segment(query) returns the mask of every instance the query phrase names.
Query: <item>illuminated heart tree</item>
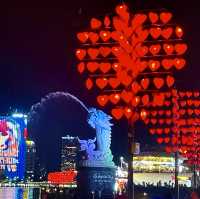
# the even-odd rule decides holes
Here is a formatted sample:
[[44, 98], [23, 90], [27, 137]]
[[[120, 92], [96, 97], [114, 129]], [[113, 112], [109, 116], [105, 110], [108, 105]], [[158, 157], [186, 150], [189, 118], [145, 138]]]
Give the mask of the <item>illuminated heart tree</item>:
[[156, 137], [158, 144], [162, 144], [165, 148], [167, 153], [179, 153], [182, 157], [186, 157], [188, 162], [194, 169], [194, 186], [196, 189], [196, 182], [195, 178], [196, 174], [196, 170], [199, 169], [200, 163], [200, 154], [199, 156], [200, 146], [200, 95], [199, 91], [183, 91], [171, 90], [173, 91], [165, 94], [167, 99], [161, 108], [157, 107], [151, 107], [148, 116], [144, 121], [150, 128], [149, 132]]
[[154, 106], [162, 107], [164, 103], [168, 103], [166, 97], [174, 85], [175, 79], [173, 74], [175, 70], [180, 70], [187, 64], [183, 56], [187, 49], [187, 45], [182, 41], [183, 31], [181, 27], [174, 24], [172, 18], [172, 14], [165, 10], [161, 10], [143, 11], [135, 13], [130, 13], [126, 4], [116, 6], [116, 15], [106, 16], [101, 19], [92, 18], [90, 22], [90, 28], [86, 31], [78, 33], [77, 37], [80, 43], [80, 47], [76, 51], [76, 56], [79, 61], [77, 66], [77, 70], [86, 77], [85, 84], [88, 90], [96, 89], [97, 93], [97, 101], [99, 105], [103, 107], [107, 105], [111, 108], [111, 115], [118, 120], [124, 117], [128, 119], [130, 128], [128, 135], [130, 159], [129, 162], [129, 198], [132, 198], [133, 174], [132, 163], [133, 149], [133, 125], [135, 121], [139, 119], [146, 120], [149, 107]]

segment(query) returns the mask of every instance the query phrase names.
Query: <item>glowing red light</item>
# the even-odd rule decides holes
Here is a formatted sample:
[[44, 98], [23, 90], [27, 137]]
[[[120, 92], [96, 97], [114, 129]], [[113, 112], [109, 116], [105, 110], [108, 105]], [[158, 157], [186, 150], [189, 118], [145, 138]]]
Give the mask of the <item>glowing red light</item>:
[[140, 116], [142, 120], [145, 120], [147, 118], [147, 114], [146, 110], [142, 110], [140, 113]]

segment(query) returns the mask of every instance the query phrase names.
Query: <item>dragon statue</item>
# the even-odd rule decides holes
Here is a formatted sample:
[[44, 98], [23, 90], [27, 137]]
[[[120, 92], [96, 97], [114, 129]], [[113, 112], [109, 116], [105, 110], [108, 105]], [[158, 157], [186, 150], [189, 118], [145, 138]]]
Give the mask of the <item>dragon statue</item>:
[[89, 111], [88, 119], [88, 123], [92, 128], [96, 130], [96, 137], [93, 139], [86, 140], [82, 140], [78, 139], [79, 141], [80, 147], [80, 151], [84, 151], [86, 154], [86, 159], [80, 161], [80, 164], [85, 167], [115, 167], [115, 165], [113, 161], [113, 156], [110, 148], [111, 146], [111, 127], [113, 124], [109, 121], [113, 118], [102, 111], [94, 108], [90, 108]]

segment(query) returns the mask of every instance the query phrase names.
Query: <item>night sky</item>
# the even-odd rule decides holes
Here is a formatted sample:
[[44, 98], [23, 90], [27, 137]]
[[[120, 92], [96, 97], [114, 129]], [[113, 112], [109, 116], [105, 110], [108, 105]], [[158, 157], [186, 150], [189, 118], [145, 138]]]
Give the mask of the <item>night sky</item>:
[[[87, 106], [96, 106], [95, 98], [87, 92], [83, 85], [83, 80], [75, 70], [76, 62], [74, 55], [74, 51], [77, 45], [76, 37], [76, 33], [84, 28], [88, 27], [89, 19], [93, 17], [103, 16], [107, 13], [113, 12], [115, 5], [121, 1], [114, 0], [75, 0], [71, 1], [67, 0], [53, 1], [13, 1], [1, 3], [1, 8], [0, 17], [1, 21], [0, 30], [0, 65], [1, 69], [0, 88], [0, 113], [5, 114], [10, 111], [16, 109], [26, 112], [28, 112], [31, 106], [36, 103], [49, 92], [62, 91], [70, 92], [85, 102]], [[200, 17], [198, 1], [194, 0], [133, 0], [128, 2], [132, 9], [167, 8], [173, 12], [177, 23], [183, 25], [186, 33], [185, 38], [189, 46], [188, 61], [188, 68], [183, 71], [178, 79], [178, 86], [185, 88], [200, 88], [199, 68], [200, 24], [199, 26]], [[44, 123], [37, 129], [38, 133], [30, 135], [34, 139], [38, 141], [40, 154], [49, 153], [53, 156], [58, 156], [58, 148], [49, 152], [48, 149], [54, 147], [55, 137], [59, 137], [69, 132], [73, 135], [77, 135], [81, 136], [85, 132], [92, 132], [92, 130], [84, 124], [86, 119], [84, 113], [79, 112], [76, 106], [73, 111], [66, 108], [70, 106], [66, 104], [64, 110], [61, 103], [55, 108], [54, 106], [54, 112], [47, 112], [43, 119]], [[126, 135], [127, 127], [124, 120], [113, 129], [113, 150], [115, 155], [124, 155], [126, 152]], [[138, 124], [137, 140], [141, 141], [143, 145], [151, 142], [150, 138], [142, 124]], [[51, 170], [55, 169], [58, 165], [59, 159], [56, 157], [50, 160], [51, 164]], [[59, 115], [60, 111], [60, 118], [57, 122], [55, 115]], [[50, 120], [55, 120], [51, 126], [48, 122]], [[75, 123], [80, 120], [79, 128]]]

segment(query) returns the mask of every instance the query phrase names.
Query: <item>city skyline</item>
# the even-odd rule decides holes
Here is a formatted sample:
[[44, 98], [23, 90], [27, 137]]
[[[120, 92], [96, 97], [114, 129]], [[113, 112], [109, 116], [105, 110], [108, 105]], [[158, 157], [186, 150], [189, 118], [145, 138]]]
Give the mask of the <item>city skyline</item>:
[[[32, 6], [28, 4], [19, 2], [11, 7], [5, 3], [5, 12], [1, 12], [5, 27], [0, 34], [2, 39], [6, 37], [2, 42], [0, 63], [4, 74], [1, 80], [1, 84], [0, 88], [2, 92], [0, 111], [3, 115], [11, 109], [17, 109], [28, 112], [31, 106], [40, 101], [41, 98], [51, 92], [60, 91], [66, 91], [71, 93], [83, 100], [88, 106], [97, 106], [94, 95], [87, 94], [83, 84], [81, 78], [77, 78], [76, 63], [73, 53], [76, 47], [76, 33], [82, 29], [88, 23], [90, 18], [112, 12], [118, 1], [89, 1], [85, 2], [77, 1], [71, 2], [63, 1], [55, 7], [54, 3], [44, 2], [43, 4]], [[200, 83], [197, 79], [198, 75], [198, 53], [197, 49], [200, 43], [198, 36], [199, 30], [195, 22], [199, 16], [197, 7], [194, 1], [189, 4], [185, 1], [175, 0], [169, 6], [169, 1], [148, 1], [148, 3], [140, 4], [139, 1], [127, 1], [135, 8], [157, 8], [166, 7], [176, 14], [177, 21], [181, 21], [184, 26], [186, 34], [186, 42], [191, 44], [194, 50], [188, 54], [189, 60], [189, 67], [182, 72], [179, 79], [178, 84], [184, 87], [198, 87]], [[122, 154], [126, 153], [126, 137], [122, 135], [127, 131], [126, 121], [122, 121], [119, 126], [115, 126], [113, 130], [113, 141], [112, 145], [114, 154]], [[62, 131], [63, 135], [70, 130], [73, 137], [75, 135], [85, 136], [92, 133], [91, 129], [85, 126], [79, 128], [69, 124], [72, 120], [74, 122], [77, 116], [73, 114], [74, 119], [70, 118], [62, 112], [61, 117], [63, 127], [62, 130], [58, 128], [58, 124], [55, 124], [54, 131]], [[145, 128], [143, 124], [139, 123], [136, 138], [141, 142], [152, 143], [152, 139]], [[43, 126], [41, 133], [43, 133], [42, 138], [44, 144], [47, 134], [52, 134], [52, 141], [50, 146], [53, 146], [53, 136], [54, 132], [47, 126]], [[120, 137], [122, 137], [122, 142], [125, 146], [122, 150], [118, 148]], [[83, 124], [86, 120], [84, 112], [79, 117]], [[94, 9], [91, 6], [96, 4], [100, 5]], [[29, 135], [35, 139], [37, 139], [33, 133]], [[66, 114], [68, 111], [68, 105], [65, 106]], [[140, 138], [141, 133], [146, 139]], [[46, 151], [45, 146], [40, 151]], [[48, 118], [46, 118], [46, 124], [48, 124]], [[79, 22], [84, 20], [84, 24]], [[70, 22], [73, 17], [73, 23]], [[190, 6], [189, 10], [186, 5]], [[189, 31], [191, 29], [196, 31]], [[63, 124], [68, 123], [69, 125]]]

